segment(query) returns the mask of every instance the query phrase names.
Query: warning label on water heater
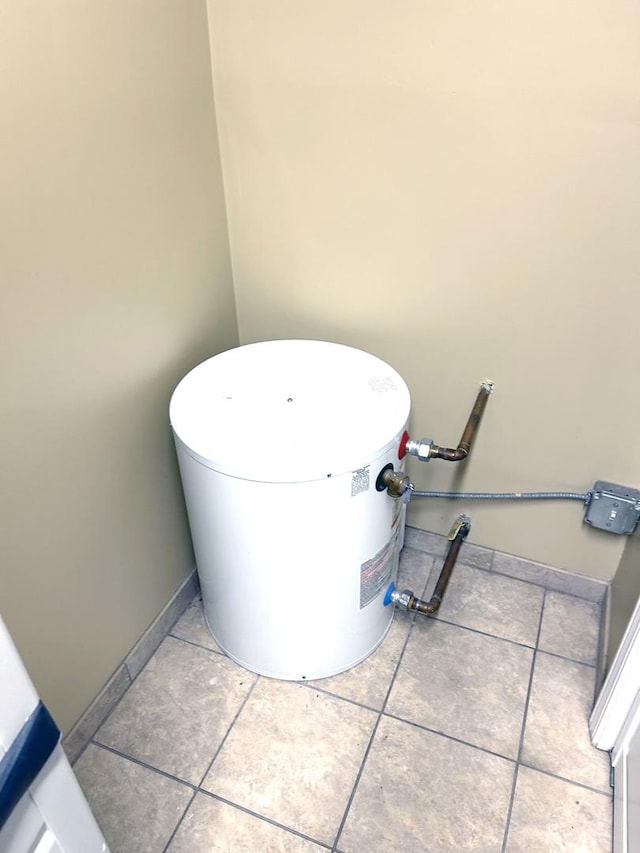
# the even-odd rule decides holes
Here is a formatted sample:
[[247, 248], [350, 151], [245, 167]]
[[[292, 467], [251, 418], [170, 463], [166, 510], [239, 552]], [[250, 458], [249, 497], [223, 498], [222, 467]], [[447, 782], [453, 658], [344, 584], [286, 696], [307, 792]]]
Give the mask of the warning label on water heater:
[[368, 491], [370, 484], [370, 470], [369, 465], [365, 467], [352, 472], [351, 485], [351, 496], [354, 497], [358, 494]]
[[360, 610], [365, 607], [376, 598], [382, 589], [390, 583], [393, 572], [396, 554], [397, 535], [394, 535], [388, 543], [372, 558], [361, 564], [360, 587]]

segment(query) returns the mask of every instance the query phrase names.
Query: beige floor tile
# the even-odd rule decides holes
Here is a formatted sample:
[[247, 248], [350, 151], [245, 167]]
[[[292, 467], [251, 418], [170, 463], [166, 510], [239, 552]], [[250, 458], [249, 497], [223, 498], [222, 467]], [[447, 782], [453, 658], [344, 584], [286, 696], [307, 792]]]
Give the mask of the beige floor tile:
[[574, 660], [590, 664], [596, 664], [600, 622], [600, 607], [595, 603], [557, 592], [549, 591], [546, 596], [539, 645], [540, 649], [570, 658]]
[[212, 650], [221, 653], [222, 651], [210, 632], [205, 622], [202, 599], [198, 597], [188, 606], [184, 613], [171, 630], [171, 635], [178, 638]]
[[611, 853], [611, 843], [612, 801], [610, 796], [594, 792], [573, 784], [527, 768], [519, 768], [517, 784], [505, 853], [557, 853], [563, 851], [586, 853]]
[[321, 689], [338, 696], [381, 711], [411, 624], [411, 615], [398, 612], [394, 616], [391, 627], [382, 643], [375, 652], [357, 666], [335, 676], [310, 682]]
[[[502, 575], [484, 571], [460, 563], [455, 566], [448, 587], [438, 614], [438, 618], [530, 646], [535, 646], [538, 630], [544, 592], [542, 588]], [[432, 594], [429, 588], [427, 596]]]
[[588, 718], [592, 706], [595, 678], [595, 668], [539, 652], [536, 657], [521, 760], [524, 764], [608, 792], [609, 788], [609, 755], [591, 746], [588, 728]]
[[243, 709], [203, 784], [206, 790], [322, 842], [331, 843], [339, 826], [377, 716], [374, 712], [317, 691], [307, 685], [261, 679]]
[[194, 784], [199, 783], [222, 740], [257, 677], [238, 666], [225, 657], [168, 636], [110, 717], [98, 732], [95, 740]]
[[401, 552], [399, 561], [398, 576], [396, 584], [399, 589], [409, 589], [420, 598], [433, 570], [435, 560], [433, 556], [409, 547], [404, 547]]
[[204, 794], [198, 794], [189, 809], [168, 849], [168, 853], [234, 853], [311, 853], [317, 853], [327, 849], [275, 826], [268, 822]]
[[515, 766], [512, 762], [390, 718], [382, 718], [342, 834], [336, 846], [344, 853], [363, 853], [369, 851], [382, 853], [421, 853], [425, 851], [465, 851], [499, 852], [502, 844]]
[[193, 790], [187, 786], [170, 779], [99, 747], [90, 744], [75, 765], [74, 771], [103, 832], [112, 853], [162, 853], [193, 795]]
[[511, 758], [517, 757], [533, 654], [531, 649], [431, 619], [416, 621], [386, 707], [389, 713]]
[[[256, 852], [299, 853], [330, 849], [347, 807], [377, 716], [406, 641], [406, 651], [355, 794], [337, 850], [343, 853], [402, 853], [501, 850], [533, 656], [532, 648], [540, 614], [541, 590], [517, 578], [476, 570], [490, 564], [492, 552], [465, 544], [438, 619], [396, 612], [390, 631], [378, 650], [360, 665], [331, 678], [304, 685], [256, 677], [223, 656], [205, 625], [200, 599], [192, 603], [98, 733], [100, 742], [197, 785], [228, 731], [228, 735], [203, 785], [214, 797], [191, 788], [93, 744], [76, 763], [78, 775], [114, 853], [161, 853], [178, 825], [168, 853]], [[594, 668], [575, 661], [593, 662], [598, 608], [570, 596], [561, 591], [547, 594], [522, 758], [525, 764], [519, 771], [507, 852], [610, 851], [611, 836], [608, 756], [591, 748], [586, 724], [592, 701]], [[440, 536], [429, 554], [411, 547], [402, 551], [398, 584], [425, 598], [435, 583], [446, 541]]]

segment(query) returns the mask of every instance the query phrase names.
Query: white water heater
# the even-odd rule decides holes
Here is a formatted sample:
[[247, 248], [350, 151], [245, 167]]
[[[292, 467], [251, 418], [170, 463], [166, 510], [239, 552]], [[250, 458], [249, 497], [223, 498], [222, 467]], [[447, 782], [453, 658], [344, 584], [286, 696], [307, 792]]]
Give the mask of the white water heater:
[[170, 411], [208, 627], [222, 650], [243, 667], [266, 676], [292, 680], [318, 679], [344, 671], [362, 661], [381, 643], [392, 621], [393, 608], [384, 604], [385, 591], [396, 579], [399, 551], [403, 540], [404, 508], [401, 498], [391, 497], [378, 479], [385, 466], [401, 470], [410, 399], [406, 383], [390, 365], [358, 349], [321, 341], [287, 340], [244, 345], [206, 360], [185, 376], [172, 396]]

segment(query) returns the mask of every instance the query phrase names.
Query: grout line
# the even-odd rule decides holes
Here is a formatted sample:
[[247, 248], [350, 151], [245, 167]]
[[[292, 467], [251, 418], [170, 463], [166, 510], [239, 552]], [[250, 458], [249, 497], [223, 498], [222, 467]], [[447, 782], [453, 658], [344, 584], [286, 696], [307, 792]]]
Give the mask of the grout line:
[[375, 723], [350, 795], [332, 845], [332, 853], [336, 853], [341, 835], [343, 831], [362, 776], [364, 772], [365, 765], [373, 745], [374, 740], [381, 721], [384, 714], [384, 710], [392, 690], [407, 646], [412, 633], [415, 622], [415, 614], [412, 614], [413, 618], [410, 624], [408, 632], [399, 654], [397, 662], [383, 701], [382, 706]]
[[336, 833], [332, 847], [332, 851], [336, 850], [341, 835], [343, 830], [361, 778], [363, 774], [366, 761], [371, 750], [380, 722], [382, 715], [379, 714], [374, 724], [370, 738], [364, 753], [363, 758], [348, 800], [341, 820]]
[[[159, 769], [146, 764], [137, 759], [118, 752], [118, 751], [100, 744], [104, 748], [149, 769], [169, 778], [187, 785], [193, 789], [193, 795], [190, 799], [181, 816], [178, 820], [163, 850], [163, 853], [167, 851], [184, 820], [195, 798], [198, 793], [207, 793], [201, 787], [213, 764], [224, 744], [239, 715], [252, 693], [260, 677], [256, 676], [255, 680], [249, 689], [245, 697], [228, 728], [222, 740], [211, 761], [208, 765], [201, 779], [199, 784], [195, 786], [190, 783], [187, 783]], [[200, 648], [205, 648], [194, 644], [190, 644]], [[178, 640], [181, 638], [173, 638]], [[212, 650], [204, 649], [208, 651]]]
[[436, 557], [432, 557], [430, 566], [419, 596], [422, 598], [426, 598], [427, 594], [427, 589], [431, 586], [432, 576], [434, 589], [440, 572], [437, 569]]
[[377, 714], [381, 713], [381, 709], [364, 703], [359, 702], [346, 696], [344, 696], [321, 687], [316, 681], [293, 681], [295, 682], [290, 682], [323, 694], [327, 696]]
[[371, 750], [373, 743], [376, 734], [383, 714], [379, 713], [375, 722], [366, 748], [353, 786], [331, 848], [333, 852], [336, 851], [340, 836], [343, 830], [361, 778], [363, 774], [366, 761]]
[[520, 764], [515, 762], [511, 791], [505, 819], [503, 838], [501, 849], [501, 853], [506, 853], [511, 820], [515, 798], [515, 793], [519, 776]]
[[261, 678], [261, 676], [254, 674], [255, 678], [254, 682], [249, 689], [245, 697], [228, 727], [227, 730], [206, 769], [199, 783], [198, 788], [200, 789], [212, 767], [215, 761], [225, 744], [236, 722]]
[[154, 773], [191, 789], [195, 792], [198, 790], [198, 786], [150, 764], [134, 756], [129, 755], [113, 747], [96, 741], [91, 741], [92, 745], [107, 752], [109, 752], [121, 758], [137, 765]]
[[490, 638], [508, 643], [530, 651], [535, 649], [536, 640], [531, 644], [519, 641], [489, 633], [480, 629], [453, 622], [440, 616], [436, 614], [425, 616], [421, 618], [444, 624]]
[[539, 641], [540, 639], [544, 615], [547, 591], [545, 590], [542, 601], [535, 644], [532, 657], [529, 680], [525, 702], [521, 731], [516, 764], [514, 774], [511, 794], [506, 817], [502, 848], [502, 853], [505, 853], [509, 831], [514, 802], [519, 769], [524, 741], [533, 681]]
[[[173, 781], [174, 781], [193, 789], [193, 794], [177, 823], [167, 843], [163, 849], [163, 853], [167, 850], [184, 819], [198, 791], [202, 791], [201, 786], [225, 743], [233, 726], [257, 684], [260, 677], [256, 675], [254, 682], [250, 687], [245, 697], [233, 718], [222, 740], [211, 761], [208, 765], [198, 785], [193, 784], [149, 764], [135, 757], [122, 752], [114, 748], [95, 740], [98, 729], [90, 742], [96, 746], [110, 752]], [[143, 667], [118, 702], [107, 719], [112, 715], [133, 684], [144, 670]], [[176, 640], [206, 651], [214, 651], [176, 637], [171, 637]], [[150, 657], [150, 661], [156, 653]]]
[[197, 648], [217, 654], [231, 660], [225, 653], [221, 648], [214, 649], [208, 646], [203, 645], [195, 641], [184, 638], [170, 632], [167, 636], [169, 636], [176, 640]]
[[520, 761], [519, 766], [542, 774], [548, 777], [571, 784], [594, 793], [599, 794], [610, 799], [613, 799], [613, 793], [609, 791], [606, 791], [564, 776], [540, 768]]
[[188, 812], [192, 805], [199, 791], [196, 789], [186, 806], [181, 816], [178, 820], [168, 840], [163, 849], [162, 853], [167, 853], [167, 852]]
[[252, 817], [269, 824], [288, 833], [320, 846], [331, 851], [332, 845], [328, 843], [312, 837], [293, 828], [279, 822], [274, 819], [259, 813], [219, 795], [203, 789], [199, 789], [199, 793], [214, 800], [222, 803], [246, 814]]
[[[417, 579], [416, 583], [419, 584], [419, 577], [424, 574], [424, 580], [418, 593], [420, 597], [424, 597], [426, 590], [430, 584], [431, 580], [436, 564], [436, 557], [422, 552], [415, 552], [421, 554], [426, 558], [421, 566], [417, 567], [418, 571], [416, 574]], [[407, 577], [405, 581], [403, 567], [399, 564], [396, 580], [396, 584], [398, 588], [403, 588], [408, 585], [411, 585], [411, 578]], [[438, 578], [434, 578], [434, 586], [437, 579]], [[401, 573], [403, 576], [402, 580], [400, 577]]]
[[539, 647], [536, 651], [540, 654], [580, 665], [592, 669], [596, 670], [596, 663], [589, 663], [551, 651]]
[[446, 739], [511, 763], [516, 763], [517, 759], [513, 757], [495, 751], [489, 748], [478, 745], [440, 730], [407, 719], [385, 711], [382, 716], [402, 723], [409, 726]]
[[116, 702], [108, 714], [95, 731], [76, 760], [80, 758], [90, 743], [101, 743], [96, 739], [101, 729], [112, 717], [138, 680], [158, 653], [160, 649], [168, 637], [175, 641], [187, 644], [206, 652], [217, 653], [212, 650], [202, 646], [175, 637], [171, 634], [166, 634], [147, 662], [130, 682], [125, 690]]
[[490, 555], [488, 571], [490, 571], [495, 574], [499, 574], [494, 570], [495, 555], [496, 553], [495, 549], [490, 549], [491, 557]]
[[596, 663], [590, 663], [574, 658], [544, 649], [538, 647], [539, 638], [537, 637], [531, 644], [524, 642], [515, 640], [475, 628], [454, 622], [441, 616], [437, 613], [422, 618], [431, 619], [435, 621], [455, 627], [461, 628], [487, 637], [505, 641], [511, 644], [532, 650], [536, 650], [540, 653], [595, 669], [597, 665]]

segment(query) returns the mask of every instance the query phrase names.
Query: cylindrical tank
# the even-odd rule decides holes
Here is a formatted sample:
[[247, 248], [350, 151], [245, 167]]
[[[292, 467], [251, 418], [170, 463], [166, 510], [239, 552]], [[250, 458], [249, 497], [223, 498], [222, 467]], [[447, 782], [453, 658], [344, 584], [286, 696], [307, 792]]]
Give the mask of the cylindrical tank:
[[316, 679], [342, 672], [363, 660], [381, 643], [391, 623], [394, 609], [383, 604], [384, 593], [396, 576], [404, 522], [403, 502], [376, 487], [379, 473], [388, 464], [401, 471], [401, 441], [409, 417], [410, 397], [404, 381], [389, 365], [365, 351], [323, 341], [285, 340], [245, 345], [206, 360], [185, 376], [172, 395], [170, 411], [208, 627], [223, 651], [247, 669], [267, 676], [292, 680]]

